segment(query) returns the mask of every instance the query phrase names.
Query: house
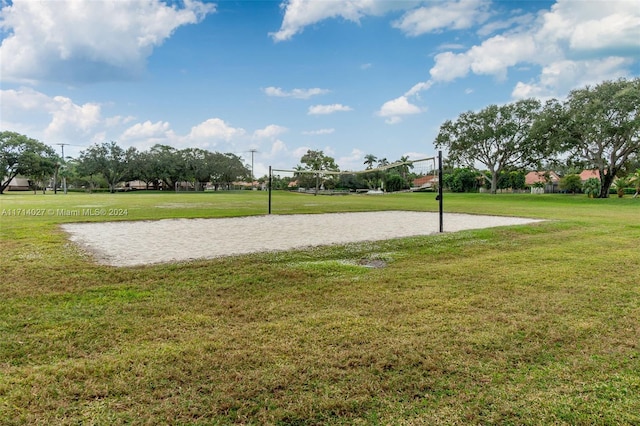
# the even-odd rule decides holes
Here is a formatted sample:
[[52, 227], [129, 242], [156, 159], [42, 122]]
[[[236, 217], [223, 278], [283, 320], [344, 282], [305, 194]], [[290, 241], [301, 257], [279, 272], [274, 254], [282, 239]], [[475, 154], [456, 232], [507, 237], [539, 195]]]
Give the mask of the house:
[[532, 193], [554, 193], [558, 192], [559, 188], [560, 176], [553, 171], [531, 171], [525, 175], [525, 186], [530, 187]]
[[9, 191], [26, 191], [31, 189], [29, 179], [21, 177], [14, 177], [11, 181], [6, 189]]
[[429, 175], [422, 176], [413, 180], [411, 187], [412, 191], [420, 191], [435, 190], [438, 184], [438, 176], [431, 174]]
[[600, 180], [600, 174], [598, 169], [594, 169], [590, 170], [583, 170], [579, 175], [582, 182], [584, 182], [589, 179], [591, 178], [595, 178], [599, 180]]
[[560, 180], [559, 175], [553, 171], [532, 171], [527, 173], [525, 177], [525, 186], [533, 186], [537, 184], [558, 184]]

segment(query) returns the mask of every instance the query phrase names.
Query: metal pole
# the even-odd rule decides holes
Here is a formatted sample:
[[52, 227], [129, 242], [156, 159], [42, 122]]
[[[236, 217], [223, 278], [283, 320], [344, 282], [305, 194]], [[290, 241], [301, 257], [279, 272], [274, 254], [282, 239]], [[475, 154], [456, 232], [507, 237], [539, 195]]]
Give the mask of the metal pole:
[[272, 198], [271, 200], [272, 192], [272, 168], [273, 167], [269, 166], [269, 170], [268, 189], [268, 213], [270, 216], [271, 212], [271, 206]]
[[57, 188], [58, 172], [60, 165], [57, 161], [55, 169], [53, 182], [54, 182], [53, 186], [54, 192], [54, 194], [57, 194]]
[[[62, 143], [55, 144], [61, 146], [62, 156], [61, 161], [61, 165], [62, 167], [65, 163], [64, 148], [65, 145], [69, 145], [70, 144]], [[67, 194], [66, 176], [63, 175], [62, 178], [63, 187], [64, 191], [64, 194]], [[56, 178], [54, 184], [54, 193], [58, 194], [57, 193], [56, 189], [57, 183], [57, 175], [56, 173]]]
[[[67, 190], [66, 177], [64, 174], [62, 178], [63, 180], [63, 186], [64, 194], [67, 194]], [[62, 160], [63, 164], [65, 163], [64, 154], [64, 145], [66, 144], [61, 144], [62, 154]]]
[[444, 232], [443, 219], [443, 172], [442, 155], [442, 151], [438, 151], [438, 190], [439, 212], [439, 232], [442, 233]]
[[254, 165], [254, 153], [258, 152], [257, 151], [256, 149], [250, 149], [251, 157], [251, 186], [253, 189], [254, 180], [255, 182]]

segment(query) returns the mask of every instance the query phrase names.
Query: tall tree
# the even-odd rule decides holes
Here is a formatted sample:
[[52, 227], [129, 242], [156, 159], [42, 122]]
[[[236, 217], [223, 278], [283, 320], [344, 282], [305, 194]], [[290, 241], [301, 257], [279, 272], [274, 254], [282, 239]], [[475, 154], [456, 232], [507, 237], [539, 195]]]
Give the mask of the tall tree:
[[229, 188], [234, 181], [241, 181], [251, 177], [251, 171], [244, 163], [241, 157], [232, 153], [223, 153], [214, 152], [212, 157], [213, 165], [213, 176], [216, 177], [217, 181]]
[[130, 152], [129, 165], [130, 173], [129, 178], [133, 180], [139, 180], [145, 182], [147, 191], [151, 185], [153, 189], [158, 189], [159, 177], [156, 168], [154, 165], [154, 159], [152, 154], [148, 151], [139, 151], [135, 150]]
[[503, 170], [522, 168], [536, 165], [552, 153], [553, 147], [544, 139], [531, 137], [531, 129], [541, 109], [540, 101], [527, 99], [500, 106], [492, 105], [478, 112], [469, 111], [461, 114], [456, 121], [447, 120], [441, 127], [435, 143], [438, 148], [447, 148], [449, 159], [456, 163], [474, 169], [477, 163], [483, 164], [489, 171], [488, 176], [483, 174], [490, 184], [490, 191], [495, 195], [498, 185], [498, 178]]
[[414, 168], [413, 164], [409, 162], [409, 156], [401, 156], [398, 162], [401, 163], [397, 168], [398, 171], [404, 180], [406, 180], [410, 170]]
[[15, 132], [4, 131], [0, 133], [0, 194], [2, 194], [16, 176], [21, 175], [38, 180], [44, 180], [45, 177], [53, 175], [55, 168], [55, 162], [59, 159], [53, 149], [39, 141]]
[[365, 160], [363, 164], [367, 166], [366, 169], [372, 169], [374, 164], [377, 160], [377, 158], [375, 155], [371, 154], [367, 154], [364, 158]]
[[210, 152], [199, 148], [188, 148], [180, 151], [185, 165], [185, 177], [188, 181], [192, 182], [196, 191], [203, 189], [203, 185], [210, 181], [211, 176], [213, 172], [212, 168], [213, 166]]
[[318, 193], [320, 185], [320, 175], [322, 171], [339, 171], [339, 169], [335, 162], [334, 158], [325, 155], [323, 151], [315, 150], [308, 150], [301, 158], [301, 163], [305, 164], [307, 169], [315, 172], [316, 181], [315, 196]]
[[588, 86], [571, 92], [564, 104], [564, 114], [556, 117], [565, 128], [567, 147], [574, 158], [584, 161], [590, 166], [598, 169], [600, 174], [600, 198], [608, 198], [610, 188], [618, 172], [630, 158], [640, 152], [640, 78], [629, 80], [606, 81], [593, 87]]
[[81, 152], [79, 160], [85, 173], [92, 175], [99, 173], [105, 178], [109, 186], [110, 192], [115, 192], [115, 188], [117, 184], [125, 179], [129, 171], [128, 159], [131, 158], [135, 150], [131, 148], [127, 152], [115, 142], [111, 141], [100, 144], [96, 144]]
[[167, 145], [157, 144], [150, 148], [149, 153], [149, 160], [152, 165], [152, 174], [155, 174], [155, 178], [163, 183], [164, 188], [170, 190], [176, 188], [176, 183], [184, 178], [186, 166], [180, 153], [176, 148]]
[[29, 157], [30, 169], [26, 175], [29, 179], [30, 183], [35, 194], [39, 186], [43, 194], [45, 194], [48, 181], [54, 176], [59, 165], [58, 157], [51, 149], [50, 155], [43, 155], [33, 152], [29, 153]]

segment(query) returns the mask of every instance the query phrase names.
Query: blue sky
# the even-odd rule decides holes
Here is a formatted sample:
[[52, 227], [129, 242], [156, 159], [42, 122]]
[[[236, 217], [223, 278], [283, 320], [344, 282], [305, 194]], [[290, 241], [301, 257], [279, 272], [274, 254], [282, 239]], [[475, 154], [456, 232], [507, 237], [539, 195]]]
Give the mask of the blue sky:
[[0, 0], [0, 129], [20, 132], [60, 149], [57, 144], [65, 143], [65, 154], [75, 156], [90, 144], [114, 140], [124, 147], [134, 146], [143, 151], [158, 142], [179, 148], [196, 147], [241, 155], [249, 164], [253, 148], [255, 175], [262, 176], [269, 166], [292, 169], [308, 149], [321, 150], [335, 158], [342, 170], [360, 170], [368, 153], [392, 161], [406, 155], [413, 159], [436, 155], [433, 143], [441, 123], [464, 112], [529, 97], [562, 98], [572, 89], [606, 80], [640, 76], [640, 8], [637, 1], [500, 1], [466, 0], [449, 1], [325, 0], [243, 1], [79, 0]]

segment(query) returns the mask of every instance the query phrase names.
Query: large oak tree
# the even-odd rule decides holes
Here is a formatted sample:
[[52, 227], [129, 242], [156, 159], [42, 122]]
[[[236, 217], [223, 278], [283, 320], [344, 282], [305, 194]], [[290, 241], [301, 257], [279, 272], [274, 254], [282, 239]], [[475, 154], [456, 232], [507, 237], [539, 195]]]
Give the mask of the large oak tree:
[[564, 104], [562, 113], [553, 113], [556, 121], [555, 126], [564, 130], [556, 133], [561, 137], [572, 157], [590, 167], [598, 169], [600, 176], [600, 198], [609, 198], [609, 190], [617, 174], [632, 157], [640, 155], [640, 78], [630, 80], [606, 81], [593, 87], [589, 86], [571, 92]]
[[52, 176], [55, 170], [55, 165], [58, 158], [53, 149], [39, 141], [15, 132], [5, 131], [0, 132], [0, 195], [8, 187], [13, 178], [19, 175], [25, 176], [33, 180], [44, 182], [48, 176]]
[[538, 165], [553, 152], [553, 148], [546, 140], [531, 137], [531, 129], [541, 109], [541, 103], [533, 98], [502, 105], [491, 105], [477, 112], [470, 111], [461, 114], [455, 121], [447, 120], [441, 127], [435, 143], [437, 148], [446, 148], [451, 161], [462, 166], [474, 169], [478, 163], [484, 165], [490, 173], [485, 178], [489, 181], [491, 193], [496, 193], [499, 175], [504, 171]]
[[110, 192], [115, 192], [116, 185], [127, 178], [130, 173], [129, 164], [129, 160], [135, 153], [135, 148], [130, 148], [127, 152], [115, 142], [111, 141], [93, 145], [86, 150], [81, 152], [79, 160], [81, 170], [88, 175], [101, 174], [106, 180], [109, 186]]
[[305, 165], [303, 169], [315, 172], [315, 196], [318, 193], [320, 185], [320, 176], [322, 171], [339, 171], [339, 168], [335, 162], [334, 158], [326, 155], [320, 150], [308, 150], [301, 158], [300, 162]]

